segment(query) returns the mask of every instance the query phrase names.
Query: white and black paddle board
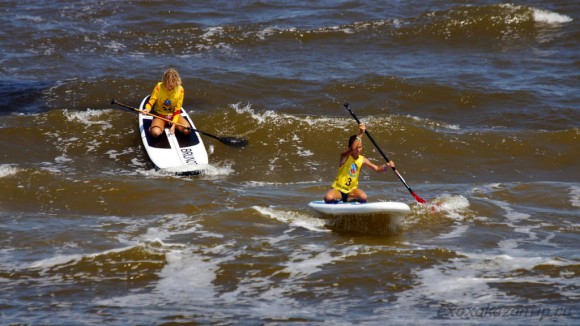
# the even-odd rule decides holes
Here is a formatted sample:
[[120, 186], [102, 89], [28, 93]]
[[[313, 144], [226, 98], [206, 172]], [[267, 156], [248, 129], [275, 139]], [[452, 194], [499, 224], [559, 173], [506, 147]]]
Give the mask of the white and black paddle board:
[[[159, 137], [152, 137], [149, 132], [149, 128], [153, 120], [152, 116], [139, 113], [139, 128], [142, 142], [149, 157], [156, 168], [169, 172], [181, 174], [193, 174], [201, 172], [208, 167], [208, 154], [199, 133], [193, 131], [188, 136], [178, 131], [171, 135], [168, 125]], [[181, 115], [189, 122], [191, 128], [195, 129], [193, 122], [183, 107]], [[146, 96], [141, 103], [140, 108], [143, 111], [150, 96]]]

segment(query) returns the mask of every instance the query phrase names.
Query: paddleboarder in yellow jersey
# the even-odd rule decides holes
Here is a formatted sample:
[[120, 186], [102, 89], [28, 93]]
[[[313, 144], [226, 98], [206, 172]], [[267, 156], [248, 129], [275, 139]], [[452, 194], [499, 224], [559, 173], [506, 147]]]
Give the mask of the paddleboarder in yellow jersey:
[[359, 124], [359, 134], [349, 137], [348, 149], [341, 153], [337, 176], [330, 190], [325, 194], [324, 201], [327, 203], [336, 203], [340, 201], [346, 202], [351, 201], [358, 201], [363, 203], [367, 201], [367, 196], [365, 192], [358, 188], [358, 181], [360, 172], [363, 166], [367, 166], [377, 172], [385, 172], [388, 167], [395, 167], [394, 162], [389, 160], [388, 164], [380, 166], [374, 164], [361, 154], [363, 149], [362, 142], [362, 138], [365, 133], [366, 128], [365, 124]]
[[[157, 83], [148, 102], [145, 106], [145, 112], [148, 113], [153, 109], [153, 113], [161, 117], [172, 121], [170, 132], [173, 134], [176, 128], [181, 132], [187, 135], [192, 131], [182, 126], [175, 124], [178, 123], [185, 126], [190, 127], [189, 123], [181, 114], [181, 110], [184, 97], [184, 90], [181, 84], [180, 76], [176, 69], [170, 68], [165, 71], [162, 78], [162, 82]], [[162, 134], [167, 122], [161, 119], [154, 118], [148, 132], [154, 137], [158, 137]]]

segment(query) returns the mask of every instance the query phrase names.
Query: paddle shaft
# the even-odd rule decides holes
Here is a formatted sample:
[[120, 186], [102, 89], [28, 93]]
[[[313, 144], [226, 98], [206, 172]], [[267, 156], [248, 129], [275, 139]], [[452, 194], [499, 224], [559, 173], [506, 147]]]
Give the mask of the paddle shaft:
[[209, 133], [201, 130], [195, 129], [189, 126], [174, 122], [171, 120], [151, 113], [119, 102], [113, 99], [111, 103], [139, 112], [143, 114], [157, 118], [167, 122], [175, 124], [195, 132], [211, 137], [220, 141], [225, 144], [229, 145], [240, 146], [244, 146], [247, 144], [247, 140], [243, 139], [233, 138], [235, 137], [219, 137]]
[[[419, 197], [410, 187], [395, 167], [391, 167], [391, 168], [395, 173], [399, 179], [418, 202], [422, 203], [426, 203], [426, 201]], [[372, 137], [368, 130], [365, 129], [365, 133], [382, 156], [386, 161], [387, 163], [391, 161], [389, 159], [387, 156], [380, 147], [375, 141]], [[358, 118], [350, 108], [348, 103], [347, 102], [344, 106], [349, 112], [359, 125], [361, 124], [360, 120]]]
[[[119, 105], [126, 108], [131, 109], [145, 115], [151, 116], [162, 120], [168, 122], [172, 123], [179, 126], [183, 127], [192, 131], [207, 135], [205, 132], [191, 128], [191, 127], [177, 122], [173, 122], [172, 120], [162, 117], [146, 111], [145, 110], [141, 110], [137, 108], [121, 103], [117, 101], [113, 100], [112, 103], [115, 104]], [[209, 137], [214, 136], [212, 135], [208, 135]]]

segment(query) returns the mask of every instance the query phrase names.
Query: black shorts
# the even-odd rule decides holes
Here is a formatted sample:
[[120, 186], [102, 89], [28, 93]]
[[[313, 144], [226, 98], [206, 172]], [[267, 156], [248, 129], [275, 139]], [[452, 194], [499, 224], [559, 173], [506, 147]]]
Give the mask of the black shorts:
[[344, 193], [340, 191], [339, 191], [341, 195], [341, 200], [346, 203], [347, 201], [348, 203], [348, 198], [349, 194], [348, 193]]

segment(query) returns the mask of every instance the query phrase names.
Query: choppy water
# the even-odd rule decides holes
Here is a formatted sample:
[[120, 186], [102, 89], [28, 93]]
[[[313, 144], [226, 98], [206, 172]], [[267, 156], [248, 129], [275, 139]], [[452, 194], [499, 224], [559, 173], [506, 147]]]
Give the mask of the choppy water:
[[[579, 294], [580, 132], [580, 5], [570, 1], [530, 1], [510, 4], [487, 1], [213, 1], [201, 4], [188, 1], [3, 1], [0, 6], [0, 312], [1, 324], [170, 324], [177, 323], [256, 324], [466, 324], [579, 324]], [[305, 205], [322, 197], [334, 177], [339, 153], [357, 125], [341, 105], [348, 102], [415, 191], [430, 204], [419, 206], [393, 173], [364, 172], [361, 186], [372, 199], [408, 202], [413, 212], [389, 233], [339, 232]], [[186, 93], [185, 104], [199, 129], [215, 134], [247, 137], [251, 145], [239, 150], [205, 137], [211, 166], [206, 174], [195, 177], [173, 176], [154, 170], [140, 144], [135, 113], [110, 106], [112, 98], [137, 106], [169, 65], [181, 71]], [[382, 158], [367, 140], [364, 153], [379, 164]]]

